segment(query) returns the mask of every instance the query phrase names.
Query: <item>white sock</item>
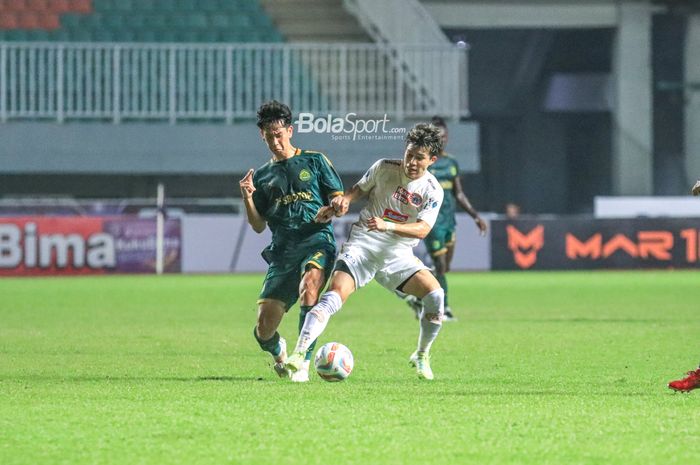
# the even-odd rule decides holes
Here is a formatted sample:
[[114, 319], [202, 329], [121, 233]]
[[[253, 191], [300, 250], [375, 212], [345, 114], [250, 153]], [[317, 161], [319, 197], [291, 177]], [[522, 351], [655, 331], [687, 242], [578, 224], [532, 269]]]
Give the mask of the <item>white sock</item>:
[[421, 352], [428, 353], [432, 344], [436, 338], [442, 326], [442, 318], [444, 311], [444, 292], [441, 287], [424, 296], [422, 300], [424, 307], [420, 320], [420, 330], [418, 342], [417, 352]]
[[341, 308], [342, 304], [342, 300], [339, 294], [334, 291], [329, 291], [324, 293], [319, 301], [307, 314], [294, 352], [306, 352], [311, 343], [318, 338], [327, 326], [329, 318]]

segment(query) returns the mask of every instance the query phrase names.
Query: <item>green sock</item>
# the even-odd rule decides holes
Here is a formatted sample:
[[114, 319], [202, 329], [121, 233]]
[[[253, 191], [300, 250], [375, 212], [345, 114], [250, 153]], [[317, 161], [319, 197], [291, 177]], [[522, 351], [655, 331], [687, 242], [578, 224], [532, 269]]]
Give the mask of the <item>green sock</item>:
[[444, 306], [448, 308], [448, 286], [446, 276], [445, 274], [437, 274], [436, 277], [439, 283], [444, 291]]
[[[299, 323], [298, 328], [301, 333], [307, 313], [314, 307], [312, 306], [300, 305]], [[305, 355], [305, 360], [310, 361], [313, 355], [314, 350], [316, 345], [316, 339], [310, 345]]]
[[274, 356], [278, 356], [281, 351], [280, 340], [280, 336], [277, 331], [270, 339], [265, 341], [260, 339], [257, 333], [257, 327], [254, 327], [253, 333], [256, 340], [260, 346], [262, 350], [268, 352]]

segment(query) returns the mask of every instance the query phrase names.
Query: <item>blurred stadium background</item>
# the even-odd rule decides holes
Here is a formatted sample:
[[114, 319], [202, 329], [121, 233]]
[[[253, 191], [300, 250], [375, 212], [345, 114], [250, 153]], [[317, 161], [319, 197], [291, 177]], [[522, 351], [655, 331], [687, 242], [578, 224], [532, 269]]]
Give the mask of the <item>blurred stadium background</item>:
[[[388, 118], [390, 128], [404, 128], [437, 114], [450, 121], [449, 151], [460, 161], [467, 196], [493, 223], [488, 239], [479, 239], [468, 217], [461, 216], [455, 270], [698, 267], [700, 205], [686, 196], [700, 169], [700, 1], [574, 0], [489, 1], [405, 0], [0, 0], [0, 273], [4, 275], [123, 272], [153, 272], [160, 256], [166, 272], [262, 271], [265, 265], [258, 254], [268, 237], [251, 234], [240, 214], [237, 181], [248, 168], [260, 166], [268, 157], [254, 124], [255, 109], [273, 97], [318, 118], [353, 116], [364, 120]], [[376, 158], [403, 153], [401, 132], [362, 140], [340, 140], [331, 133], [296, 131], [295, 144], [327, 153], [350, 186]], [[520, 219], [502, 216], [508, 203], [519, 205]], [[156, 205], [158, 186], [163, 188], [165, 203], [161, 210]], [[161, 229], [154, 220], [160, 211], [167, 215]], [[347, 221], [337, 224], [341, 238]]]

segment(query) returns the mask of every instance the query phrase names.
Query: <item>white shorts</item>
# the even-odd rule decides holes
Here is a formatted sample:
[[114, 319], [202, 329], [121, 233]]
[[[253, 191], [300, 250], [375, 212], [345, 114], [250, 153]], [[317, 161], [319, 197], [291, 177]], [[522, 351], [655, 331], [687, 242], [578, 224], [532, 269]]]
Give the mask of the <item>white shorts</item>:
[[374, 277], [380, 285], [391, 291], [395, 290], [404, 282], [417, 272], [429, 268], [413, 254], [412, 248], [392, 243], [391, 239], [387, 240], [386, 232], [365, 231], [363, 227], [353, 226], [349, 239], [343, 246], [337, 259], [344, 262], [354, 278], [357, 289], [367, 285]]

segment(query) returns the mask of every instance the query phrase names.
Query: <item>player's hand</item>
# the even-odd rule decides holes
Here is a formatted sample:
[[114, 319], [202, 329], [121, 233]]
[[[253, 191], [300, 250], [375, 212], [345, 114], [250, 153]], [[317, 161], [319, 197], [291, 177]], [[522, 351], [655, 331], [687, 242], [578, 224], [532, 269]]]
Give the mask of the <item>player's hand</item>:
[[700, 180], [698, 180], [692, 189], [692, 194], [696, 196], [700, 195]]
[[239, 181], [239, 185], [241, 190], [241, 193], [244, 199], [248, 199], [252, 197], [253, 192], [256, 190], [253, 184], [253, 176], [254, 170], [250, 169], [244, 177]]
[[480, 236], [485, 236], [487, 232], [488, 228], [487, 224], [481, 217], [477, 216], [474, 219], [474, 220], [479, 230]]
[[335, 216], [338, 217], [342, 216], [346, 214], [349, 208], [349, 200], [346, 199], [344, 195], [339, 195], [332, 198], [330, 204], [330, 205], [334, 211]]
[[367, 222], [368, 229], [371, 231], [378, 231], [383, 232], [387, 231], [387, 227], [386, 223], [382, 218], [376, 217], [371, 217]]
[[330, 206], [324, 206], [319, 209], [314, 219], [315, 223], [329, 223], [335, 214], [335, 210]]

